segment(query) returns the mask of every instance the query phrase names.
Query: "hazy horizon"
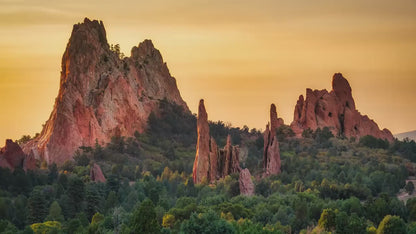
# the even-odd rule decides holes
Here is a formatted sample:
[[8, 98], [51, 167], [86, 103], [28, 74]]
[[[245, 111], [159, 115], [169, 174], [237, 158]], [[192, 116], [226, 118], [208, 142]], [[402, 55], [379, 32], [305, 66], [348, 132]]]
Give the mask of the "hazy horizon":
[[377, 5], [370, 1], [351, 2], [347, 1], [300, 1], [294, 2], [272, 1], [212, 1], [208, 2], [184, 0], [172, 2], [156, 1], [148, 2], [126, 1], [123, 5], [105, 1], [96, 4], [77, 1], [65, 3], [43, 1], [18, 1], [0, 0], [0, 33], [4, 35], [0, 39], [0, 105], [4, 111], [0, 118], [0, 146], [6, 138], [17, 139], [26, 134], [34, 135], [48, 119], [58, 92], [61, 66], [61, 59], [74, 24], [82, 22], [85, 17], [102, 20], [106, 28], [109, 44], [120, 44], [122, 52], [129, 56], [131, 48], [145, 39], [151, 39], [160, 51], [171, 72], [176, 79], [181, 94], [193, 113], [196, 113], [199, 99], [204, 98], [209, 120], [229, 122], [236, 126], [246, 126], [264, 129], [267, 122], [270, 104], [275, 102], [279, 116], [288, 124], [292, 122], [294, 108], [299, 95], [304, 94], [306, 88], [331, 90], [332, 75], [340, 71], [350, 83], [357, 108], [361, 113], [369, 116], [382, 128], [389, 128], [394, 134], [415, 130], [416, 111], [414, 107], [416, 80], [416, 68], [413, 63], [416, 59], [416, 1], [378, 1]]

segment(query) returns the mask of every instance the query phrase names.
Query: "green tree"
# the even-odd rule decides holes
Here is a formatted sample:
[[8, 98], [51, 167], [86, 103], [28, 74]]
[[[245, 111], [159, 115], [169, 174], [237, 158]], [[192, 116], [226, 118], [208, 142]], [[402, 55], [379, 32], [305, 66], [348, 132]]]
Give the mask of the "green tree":
[[318, 225], [323, 228], [327, 231], [330, 231], [334, 229], [336, 225], [336, 213], [333, 209], [329, 208], [328, 209], [324, 209], [318, 222]]
[[51, 205], [49, 209], [49, 213], [47, 217], [46, 216], [46, 221], [57, 221], [62, 223], [64, 220], [64, 218], [62, 214], [62, 210], [58, 202], [56, 201], [54, 201]]
[[413, 198], [409, 199], [406, 203], [406, 207], [409, 214], [409, 220], [414, 221], [416, 221], [416, 198]]
[[184, 221], [181, 226], [181, 233], [196, 233], [201, 234], [220, 233], [225, 234], [230, 233], [235, 233], [235, 229], [231, 224], [226, 221], [222, 219], [213, 211], [209, 210], [209, 212], [198, 215], [195, 213], [192, 214], [189, 220]]
[[101, 198], [96, 187], [95, 188], [95, 184], [90, 184], [87, 186], [86, 193], [86, 203], [87, 207], [86, 208], [86, 212], [88, 219], [91, 219], [93, 215], [101, 210], [100, 207], [100, 198]]
[[415, 188], [415, 187], [412, 181], [410, 181], [406, 184], [405, 189], [408, 193], [409, 195], [412, 194]]
[[28, 202], [29, 217], [29, 222], [32, 223], [41, 223], [45, 218], [48, 212], [47, 211], [47, 203], [41, 187], [35, 187], [30, 196]]
[[82, 209], [82, 202], [84, 201], [85, 193], [85, 185], [83, 181], [78, 177], [74, 176], [69, 179], [68, 188], [68, 195], [76, 212], [81, 211]]
[[157, 220], [155, 209], [153, 202], [150, 199], [146, 199], [141, 203], [139, 208], [134, 211], [132, 219], [132, 229], [134, 233], [160, 233], [161, 228]]
[[386, 215], [380, 223], [377, 230], [377, 234], [406, 234], [407, 232], [407, 228], [405, 223], [400, 217], [396, 216]]

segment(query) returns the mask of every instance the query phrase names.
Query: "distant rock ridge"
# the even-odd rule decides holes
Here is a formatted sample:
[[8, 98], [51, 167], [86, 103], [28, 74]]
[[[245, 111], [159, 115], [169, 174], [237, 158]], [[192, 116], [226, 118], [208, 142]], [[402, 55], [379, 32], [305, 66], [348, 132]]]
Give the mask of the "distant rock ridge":
[[328, 127], [334, 135], [342, 135], [350, 138], [354, 137], [358, 139], [364, 136], [369, 135], [392, 142], [394, 138], [391, 132], [387, 129], [380, 130], [377, 124], [366, 115], [361, 115], [356, 108], [354, 100], [352, 96], [352, 90], [347, 80], [343, 77], [341, 73], [337, 73], [333, 76], [332, 83], [332, 89], [329, 93], [327, 90], [316, 90], [306, 89], [306, 98], [300, 95], [294, 110], [294, 119], [291, 125], [292, 130], [296, 133], [297, 136], [301, 136], [302, 132], [307, 129], [315, 130], [318, 128]]
[[263, 168], [264, 176], [275, 175], [280, 174], [281, 170], [281, 164], [279, 144], [276, 134], [277, 129], [283, 124], [283, 120], [279, 121], [280, 118], [277, 118], [277, 113], [275, 104], [271, 104], [270, 111], [270, 122], [266, 125], [266, 129], [264, 133], [264, 140], [263, 163]]
[[193, 180], [196, 185], [205, 181], [208, 182], [213, 183], [217, 180], [233, 173], [239, 173], [241, 170], [239, 163], [239, 151], [238, 146], [233, 146], [231, 143], [231, 136], [228, 135], [226, 144], [223, 149], [219, 149], [214, 139], [209, 134], [209, 127], [208, 118], [203, 99], [199, 101], [197, 124], [197, 134], [198, 134], [195, 159], [193, 167]]
[[72, 158], [75, 151], [81, 146], [93, 146], [97, 141], [100, 145], [109, 142], [112, 136], [116, 135], [125, 136], [132, 136], [135, 131], [142, 132], [146, 129], [148, 116], [152, 111], [157, 112], [159, 101], [164, 99], [182, 106], [184, 110], [190, 112], [186, 104], [181, 97], [174, 78], [170, 74], [166, 64], [161, 55], [150, 40], [145, 40], [136, 47], [132, 48], [130, 57], [122, 59], [118, 51], [111, 50], [106, 37], [106, 33], [103, 23], [96, 20], [92, 21], [86, 18], [83, 23], [74, 25], [72, 33], [62, 58], [62, 67], [59, 92], [53, 110], [40, 135], [23, 146], [24, 152], [38, 159], [43, 159], [48, 163], [55, 163], [59, 165]]
[[18, 144], [9, 139], [7, 139], [4, 147], [0, 149], [0, 167], [7, 168], [8, 168], [13, 171], [16, 168], [20, 167], [24, 169], [25, 171], [29, 170], [33, 170], [36, 169], [36, 160], [31, 156], [26, 155]]

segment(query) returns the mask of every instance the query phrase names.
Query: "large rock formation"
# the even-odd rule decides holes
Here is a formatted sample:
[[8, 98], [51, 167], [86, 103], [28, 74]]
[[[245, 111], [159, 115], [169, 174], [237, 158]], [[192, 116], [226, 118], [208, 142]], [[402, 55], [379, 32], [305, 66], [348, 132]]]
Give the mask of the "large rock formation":
[[19, 167], [23, 168], [26, 172], [26, 170], [32, 170], [36, 168], [36, 162], [33, 157], [25, 155], [20, 146], [16, 143], [9, 139], [7, 139], [4, 147], [0, 149], [0, 167], [7, 168], [11, 170], [13, 170], [18, 167]]
[[197, 131], [198, 135], [196, 153], [193, 169], [193, 180], [195, 184], [199, 184], [205, 180], [212, 183], [221, 178], [233, 173], [238, 173], [241, 169], [239, 163], [239, 153], [238, 146], [231, 146], [231, 138], [228, 134], [226, 146], [222, 149], [219, 149], [213, 137], [210, 137], [209, 132], [208, 116], [204, 104], [204, 100], [201, 99], [199, 103], [197, 123]]
[[49, 163], [55, 162], [61, 164], [72, 157], [76, 149], [81, 146], [92, 146], [97, 141], [102, 144], [110, 141], [113, 135], [132, 136], [135, 131], [144, 132], [149, 114], [153, 111], [157, 112], [159, 100], [165, 99], [181, 106], [188, 112], [188, 107], [181, 97], [176, 84], [176, 80], [172, 77], [159, 51], [155, 48], [150, 40], [144, 41], [132, 49], [130, 57], [123, 58], [118, 49], [111, 49], [107, 41], [105, 28], [102, 22], [86, 20], [82, 23], [74, 25], [73, 30], [62, 59], [62, 67], [59, 92], [53, 110], [40, 135], [26, 144], [23, 148], [26, 153], [45, 160]]
[[98, 182], [102, 182], [102, 183], [106, 182], [106, 178], [105, 178], [99, 165], [95, 163], [94, 163], [91, 168], [90, 171], [90, 177], [91, 181]]
[[301, 94], [295, 107], [294, 119], [290, 126], [299, 137], [305, 129], [315, 130], [318, 128], [328, 127], [332, 131], [334, 135], [343, 135], [347, 137], [352, 137], [359, 138], [366, 135], [371, 135], [378, 138], [390, 141], [394, 140], [392, 133], [387, 129], [380, 130], [377, 124], [366, 115], [361, 115], [356, 108], [354, 100], [352, 96], [352, 90], [347, 80], [343, 77], [341, 73], [337, 73], [333, 76], [332, 85], [332, 91], [322, 90], [316, 90], [306, 89], [306, 100]]
[[240, 194], [248, 196], [250, 196], [254, 195], [255, 189], [254, 185], [251, 178], [251, 174], [247, 168], [246, 168], [242, 170], [241, 169], [239, 176], [239, 182]]
[[283, 121], [280, 125], [277, 116], [276, 108], [274, 104], [271, 104], [270, 113], [270, 124], [266, 124], [266, 129], [264, 133], [264, 143], [263, 160], [263, 164], [264, 176], [275, 175], [281, 172], [280, 168], [281, 166], [280, 154], [279, 143], [276, 135], [276, 131], [279, 126], [283, 124]]

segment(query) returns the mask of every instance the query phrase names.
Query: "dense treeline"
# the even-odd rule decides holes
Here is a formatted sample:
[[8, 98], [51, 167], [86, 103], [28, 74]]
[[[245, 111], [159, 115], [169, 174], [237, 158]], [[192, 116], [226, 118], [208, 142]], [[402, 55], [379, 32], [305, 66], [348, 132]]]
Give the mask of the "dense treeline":
[[[252, 198], [239, 195], [238, 174], [230, 175], [213, 185], [194, 185], [191, 178], [192, 166], [195, 154], [196, 132], [196, 116], [183, 112], [180, 107], [161, 101], [161, 113], [152, 114], [149, 119], [149, 130], [142, 134], [136, 133], [133, 138], [115, 137], [106, 146], [82, 147], [76, 154], [73, 161], [66, 162], [61, 166], [41, 164], [41, 168], [34, 172], [25, 172], [21, 169], [14, 170], [0, 169], [0, 233], [207, 233], [304, 233], [308, 232], [365, 233], [416, 233], [416, 198], [412, 198], [405, 203], [397, 198], [396, 194], [404, 187], [408, 172], [405, 165], [416, 159], [415, 142], [407, 140], [390, 143], [367, 136], [359, 140], [334, 137], [327, 128], [304, 132], [301, 139], [293, 138], [293, 133], [288, 126], [279, 127], [277, 134], [280, 143], [282, 163], [282, 174], [261, 179], [263, 140], [262, 132], [254, 129], [232, 127], [219, 121], [210, 123], [210, 132], [220, 146], [224, 146], [226, 137], [230, 133], [234, 144], [239, 144], [241, 167], [251, 169], [255, 186], [256, 193]], [[106, 183], [97, 183], [90, 181], [89, 172], [92, 162], [100, 165], [107, 179]]]

